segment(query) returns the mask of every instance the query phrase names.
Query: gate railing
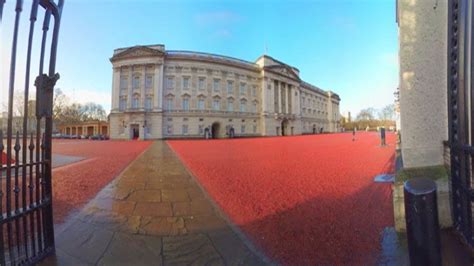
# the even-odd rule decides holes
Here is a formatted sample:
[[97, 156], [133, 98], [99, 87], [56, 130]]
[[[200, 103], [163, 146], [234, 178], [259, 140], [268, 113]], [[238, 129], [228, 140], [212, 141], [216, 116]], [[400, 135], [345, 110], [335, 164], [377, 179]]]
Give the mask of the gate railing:
[[[20, 21], [23, 9], [23, 0], [16, 0], [14, 7], [14, 20], [8, 86], [8, 103], [6, 132], [0, 131], [0, 178], [0, 265], [32, 264], [55, 252], [53, 221], [51, 171], [52, 100], [54, 86], [59, 76], [55, 71], [59, 29], [63, 0], [32, 0], [29, 21], [28, 41], [25, 53], [26, 57], [23, 98], [23, 114], [15, 114], [13, 110], [15, 92], [18, 87], [15, 83], [18, 79], [17, 70], [18, 38], [20, 30]], [[36, 88], [35, 109], [31, 108], [33, 98], [30, 92], [30, 72], [32, 64], [32, 51], [36, 46], [40, 51], [37, 76], [34, 82]], [[35, 25], [38, 16], [43, 17], [41, 44], [33, 45]], [[21, 131], [13, 132], [13, 118], [21, 115], [22, 121]], [[5, 0], [0, 0], [0, 28], [2, 24], [2, 12], [7, 12]], [[33, 133], [28, 131], [33, 119], [36, 129]], [[43, 71], [47, 62], [49, 68], [47, 74]], [[55, 19], [50, 32], [50, 18]], [[49, 60], [44, 58], [49, 49]], [[0, 67], [5, 67], [2, 61]]]
[[474, 191], [472, 187], [474, 154], [474, 48], [473, 16], [474, 5], [471, 0], [448, 0], [448, 52], [447, 56], [448, 62], [447, 76], [448, 90], [449, 141], [450, 154], [452, 207], [454, 225], [457, 230], [471, 246], [474, 246], [472, 212], [474, 197]]

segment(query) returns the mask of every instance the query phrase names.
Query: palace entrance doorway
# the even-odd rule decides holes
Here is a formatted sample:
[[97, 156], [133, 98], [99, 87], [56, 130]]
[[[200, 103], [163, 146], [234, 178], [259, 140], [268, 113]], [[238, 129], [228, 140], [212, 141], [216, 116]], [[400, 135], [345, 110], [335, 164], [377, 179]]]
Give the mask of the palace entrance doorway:
[[131, 132], [131, 139], [138, 139], [139, 137], [139, 125], [137, 124], [132, 124], [130, 128]]

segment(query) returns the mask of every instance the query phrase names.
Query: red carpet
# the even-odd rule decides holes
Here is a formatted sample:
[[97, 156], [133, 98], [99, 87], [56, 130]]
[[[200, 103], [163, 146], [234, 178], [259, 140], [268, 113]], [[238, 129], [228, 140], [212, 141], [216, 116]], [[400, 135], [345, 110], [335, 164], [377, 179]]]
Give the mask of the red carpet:
[[395, 145], [396, 135], [388, 134], [388, 147], [380, 147], [377, 133], [357, 133], [357, 140], [353, 142], [351, 133], [337, 134], [249, 139], [167, 141], [190, 169], [210, 195], [226, 213], [250, 238], [259, 247], [274, 261], [287, 265], [306, 265], [310, 264], [325, 265], [357, 264], [362, 265], [374, 264], [380, 251], [381, 233], [384, 227], [393, 226], [393, 216], [390, 184], [373, 183], [373, 178], [376, 174], [394, 172]]

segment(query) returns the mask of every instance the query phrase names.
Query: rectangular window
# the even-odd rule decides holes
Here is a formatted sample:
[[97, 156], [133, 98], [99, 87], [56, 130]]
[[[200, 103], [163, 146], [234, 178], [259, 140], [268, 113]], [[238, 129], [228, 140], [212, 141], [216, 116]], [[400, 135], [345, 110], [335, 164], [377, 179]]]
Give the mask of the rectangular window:
[[136, 89], [140, 88], [140, 78], [139, 76], [135, 76], [133, 79], [133, 89]]
[[183, 110], [188, 111], [189, 109], [189, 100], [188, 98], [184, 98], [182, 104], [183, 102]]
[[220, 80], [218, 79], [214, 79], [213, 86], [214, 93], [215, 92], [219, 92], [220, 90]]
[[139, 108], [139, 96], [138, 98], [137, 96], [133, 98], [132, 103], [132, 108], [136, 109]]
[[240, 94], [242, 95], [246, 94], [246, 90], [245, 92], [246, 88], [246, 84], [245, 83], [241, 83], [240, 86]]
[[220, 110], [220, 101], [217, 99], [216, 98], [213, 102], [213, 110], [217, 111]]
[[173, 126], [172, 125], [168, 125], [167, 128], [167, 135], [172, 135], [173, 133]]
[[204, 99], [199, 99], [198, 102], [198, 109], [200, 110], [204, 110], [205, 103]]
[[120, 111], [124, 111], [126, 107], [127, 101], [127, 99], [125, 98], [121, 98], [119, 104], [119, 109]]
[[188, 125], [183, 125], [182, 128], [182, 133], [183, 135], [187, 135], [188, 133]]
[[255, 85], [252, 87], [252, 96], [254, 96], [254, 98], [257, 94], [257, 89]]
[[257, 133], [257, 126], [255, 125], [253, 125], [253, 133]]
[[241, 102], [240, 107], [240, 112], [246, 112], [246, 103], [245, 102]]
[[166, 88], [169, 89], [173, 89], [174, 87], [174, 77], [167, 77], [166, 80]]
[[252, 112], [255, 113], [257, 112], [257, 104], [255, 101], [252, 106]]
[[145, 84], [145, 88], [150, 89], [152, 88], [153, 84], [153, 76], [151, 75], [147, 75], [146, 78]]
[[199, 125], [199, 130], [198, 128], [199, 131], [199, 133], [200, 135], [204, 134], [204, 126], [203, 125]]
[[173, 110], [173, 100], [174, 99], [170, 98], [168, 99], [167, 100], [166, 109], [169, 111]]
[[227, 84], [227, 94], [233, 94], [233, 81], [228, 81]]
[[245, 129], [246, 129], [245, 125], [242, 125], [241, 128], [241, 133], [244, 134], [245, 133]]
[[146, 110], [151, 110], [152, 108], [152, 97], [147, 97], [145, 102], [145, 106]]
[[229, 112], [233, 112], [233, 101], [231, 100], [229, 100], [227, 106], [227, 111]]
[[183, 89], [185, 89], [185, 90], [189, 89], [189, 77], [183, 77]]
[[127, 89], [128, 87], [128, 78], [126, 77], [121, 77], [120, 84], [120, 88], [123, 89]]
[[201, 78], [203, 77], [199, 78], [198, 87], [199, 90], [204, 90], [205, 86], [205, 78]]

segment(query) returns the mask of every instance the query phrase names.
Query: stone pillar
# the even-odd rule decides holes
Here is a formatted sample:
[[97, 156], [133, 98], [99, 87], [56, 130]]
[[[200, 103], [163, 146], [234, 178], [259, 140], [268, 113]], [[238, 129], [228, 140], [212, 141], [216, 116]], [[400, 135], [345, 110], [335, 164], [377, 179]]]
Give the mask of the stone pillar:
[[118, 109], [119, 98], [120, 96], [120, 92], [121, 68], [119, 67], [113, 67], [113, 74], [112, 93], [112, 97], [111, 101], [112, 105], [111, 108], [112, 110], [117, 109]]
[[[443, 149], [443, 141], [448, 140], [448, 120], [447, 95], [446, 90], [448, 82], [447, 69], [448, 65], [447, 38], [448, 1], [439, 1], [435, 9], [432, 1], [420, 1], [398, 0], [399, 47], [400, 113], [402, 153], [404, 168], [444, 165]], [[424, 38], [414, 38], [421, 36]]]
[[142, 68], [142, 82], [140, 83], [141, 87], [140, 100], [140, 108], [144, 108], [145, 107], [146, 91], [145, 85], [146, 81], [146, 65], [143, 65]]
[[278, 80], [276, 83], [275, 92], [277, 93], [278, 97], [278, 113], [282, 113], [282, 104], [281, 97], [282, 99], [281, 90], [281, 84]]
[[286, 113], [289, 114], [290, 112], [290, 85], [288, 84], [286, 84], [285, 92], [286, 100]]
[[160, 88], [161, 87], [160, 80], [160, 65], [156, 64], [154, 67], [154, 91], [153, 108], [155, 109], [159, 109], [160, 107], [159, 100], [161, 99]]
[[129, 74], [128, 91], [127, 104], [127, 108], [131, 108], [132, 99], [133, 81], [133, 67], [131, 64], [129, 67]]

